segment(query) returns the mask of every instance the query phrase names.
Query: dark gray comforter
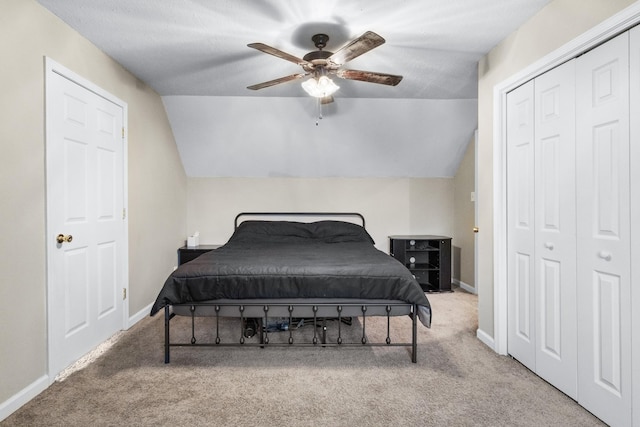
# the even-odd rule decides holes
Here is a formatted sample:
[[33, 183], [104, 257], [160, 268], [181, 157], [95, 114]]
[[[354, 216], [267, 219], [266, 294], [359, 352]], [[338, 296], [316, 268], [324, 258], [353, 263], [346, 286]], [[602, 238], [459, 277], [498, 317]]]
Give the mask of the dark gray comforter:
[[429, 301], [413, 276], [400, 262], [373, 247], [373, 241], [363, 228], [353, 224], [336, 221], [322, 221], [314, 223], [299, 223], [280, 221], [248, 221], [241, 224], [227, 244], [181, 266], [168, 277], [151, 310], [152, 316], [166, 305], [221, 299], [254, 299], [329, 298], [399, 300], [418, 305], [419, 318], [423, 324], [430, 327], [431, 315]]

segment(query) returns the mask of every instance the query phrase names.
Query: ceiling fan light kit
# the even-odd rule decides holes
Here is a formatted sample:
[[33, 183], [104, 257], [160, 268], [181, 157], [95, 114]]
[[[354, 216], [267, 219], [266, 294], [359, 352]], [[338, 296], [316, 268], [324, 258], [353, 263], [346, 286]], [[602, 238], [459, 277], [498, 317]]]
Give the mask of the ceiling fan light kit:
[[330, 78], [325, 75], [318, 77], [311, 78], [305, 81], [301, 84], [302, 88], [310, 95], [317, 98], [323, 98], [328, 97], [334, 94], [339, 88]]
[[329, 40], [329, 36], [325, 34], [316, 34], [311, 38], [318, 50], [307, 53], [302, 59], [262, 43], [252, 43], [247, 46], [297, 64], [302, 67], [305, 73], [294, 74], [250, 86], [247, 89], [257, 90], [306, 77], [310, 75], [313, 76], [302, 83], [303, 89], [310, 95], [320, 99], [324, 104], [334, 101], [332, 96], [339, 88], [328, 75], [334, 75], [339, 78], [395, 86], [402, 80], [402, 76], [364, 71], [344, 69], [341, 67], [349, 61], [385, 43], [385, 39], [370, 30], [340, 48], [336, 53], [323, 50]]

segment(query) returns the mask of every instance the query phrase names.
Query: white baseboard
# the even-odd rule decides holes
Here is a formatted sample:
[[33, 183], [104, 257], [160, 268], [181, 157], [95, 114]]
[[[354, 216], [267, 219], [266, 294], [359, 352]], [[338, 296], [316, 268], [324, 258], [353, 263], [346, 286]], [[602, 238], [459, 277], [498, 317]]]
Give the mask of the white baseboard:
[[19, 392], [0, 404], [0, 422], [4, 420], [21, 407], [50, 386], [49, 375], [44, 375]]
[[150, 315], [150, 312], [153, 305], [153, 303], [150, 303], [150, 304], [132, 316], [129, 317], [127, 325], [127, 330], [146, 317]]
[[466, 284], [466, 283], [454, 278], [451, 282], [457, 285], [464, 290], [470, 293], [478, 295], [477, 294], [477, 290], [473, 286]]
[[[4, 402], [0, 403], [0, 421], [1, 421], [8, 417], [14, 412], [27, 403], [43, 391], [48, 388], [52, 381], [51, 382], [48, 375], [44, 375], [14, 395]], [[128, 329], [149, 315], [153, 302], [128, 319], [126, 327]]]
[[496, 351], [494, 338], [489, 335], [485, 332], [480, 329], [477, 329], [476, 334], [478, 339], [493, 350], [494, 351]]

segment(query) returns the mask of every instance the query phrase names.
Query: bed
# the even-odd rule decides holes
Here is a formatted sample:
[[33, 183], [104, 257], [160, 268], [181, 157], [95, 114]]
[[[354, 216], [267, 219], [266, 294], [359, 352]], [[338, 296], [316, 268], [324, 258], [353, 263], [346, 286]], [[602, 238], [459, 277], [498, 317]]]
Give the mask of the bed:
[[[431, 306], [421, 287], [406, 267], [390, 256], [375, 248], [373, 240], [366, 230], [363, 215], [349, 213], [241, 213], [235, 219], [233, 235], [226, 244], [178, 267], [166, 280], [151, 310], [152, 316], [165, 309], [165, 363], [170, 363], [170, 348], [177, 346], [321, 346], [405, 346], [411, 348], [411, 359], [415, 363], [417, 359], [417, 320], [429, 328], [431, 323]], [[313, 334], [310, 340], [300, 342], [289, 328], [289, 338], [283, 342], [275, 342], [269, 338], [276, 332], [269, 326], [273, 319], [284, 319], [290, 327], [301, 319], [312, 325]], [[393, 316], [405, 316], [412, 320], [411, 342], [395, 342], [389, 335], [389, 321]], [[387, 320], [387, 335], [382, 342], [370, 342], [366, 332], [366, 319], [371, 316], [385, 316]], [[191, 340], [176, 342], [171, 340], [171, 321], [175, 315], [191, 317]], [[215, 338], [204, 343], [196, 337], [196, 317], [215, 317]], [[238, 338], [223, 340], [219, 332], [220, 319], [239, 318]], [[340, 330], [354, 316], [363, 328], [358, 342], [346, 342]], [[329, 219], [307, 222], [275, 219], [249, 219], [266, 217], [325, 218], [356, 217], [362, 224], [341, 220]], [[252, 343], [248, 338], [247, 324], [253, 324], [259, 339]], [[337, 337], [328, 341], [326, 331], [329, 323], [337, 328]]]

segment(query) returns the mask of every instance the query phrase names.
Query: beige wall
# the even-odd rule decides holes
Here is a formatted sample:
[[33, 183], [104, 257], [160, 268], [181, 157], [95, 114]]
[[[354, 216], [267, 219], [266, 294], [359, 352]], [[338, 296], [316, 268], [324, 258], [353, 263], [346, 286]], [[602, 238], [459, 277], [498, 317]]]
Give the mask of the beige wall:
[[474, 253], [475, 235], [472, 230], [475, 225], [475, 202], [471, 201], [471, 193], [475, 191], [475, 137], [469, 143], [454, 179], [454, 231], [452, 243], [453, 260], [452, 278], [461, 282], [476, 291], [475, 286], [475, 270]]
[[0, 5], [0, 52], [2, 59], [0, 70], [0, 141], [2, 148], [2, 162], [0, 186], [1, 219], [0, 232], [2, 239], [0, 258], [0, 300], [4, 302], [0, 315], [0, 407], [10, 398], [47, 375], [46, 277], [45, 226], [45, 201], [44, 56], [49, 57], [129, 104], [128, 165], [129, 187], [129, 311], [132, 316], [151, 303], [175, 261], [175, 250], [186, 232], [186, 179], [160, 97], [90, 43], [32, 0], [1, 0]]
[[436, 179], [424, 178], [188, 178], [188, 226], [189, 234], [199, 230], [201, 243], [218, 244], [226, 242], [233, 231], [233, 221], [238, 212], [257, 211], [314, 211], [359, 212], [365, 216], [367, 229], [374, 239], [379, 250], [389, 252], [388, 236], [392, 234], [427, 233], [451, 235], [453, 231], [453, 178]]
[[493, 144], [494, 138], [493, 119], [493, 87], [577, 37], [634, 2], [630, 0], [553, 0], [535, 16], [493, 49], [479, 62], [479, 80], [478, 109], [479, 113], [478, 156], [478, 207], [479, 211], [478, 258], [479, 329], [489, 337], [494, 335], [494, 316], [493, 235], [494, 231], [493, 192]]

